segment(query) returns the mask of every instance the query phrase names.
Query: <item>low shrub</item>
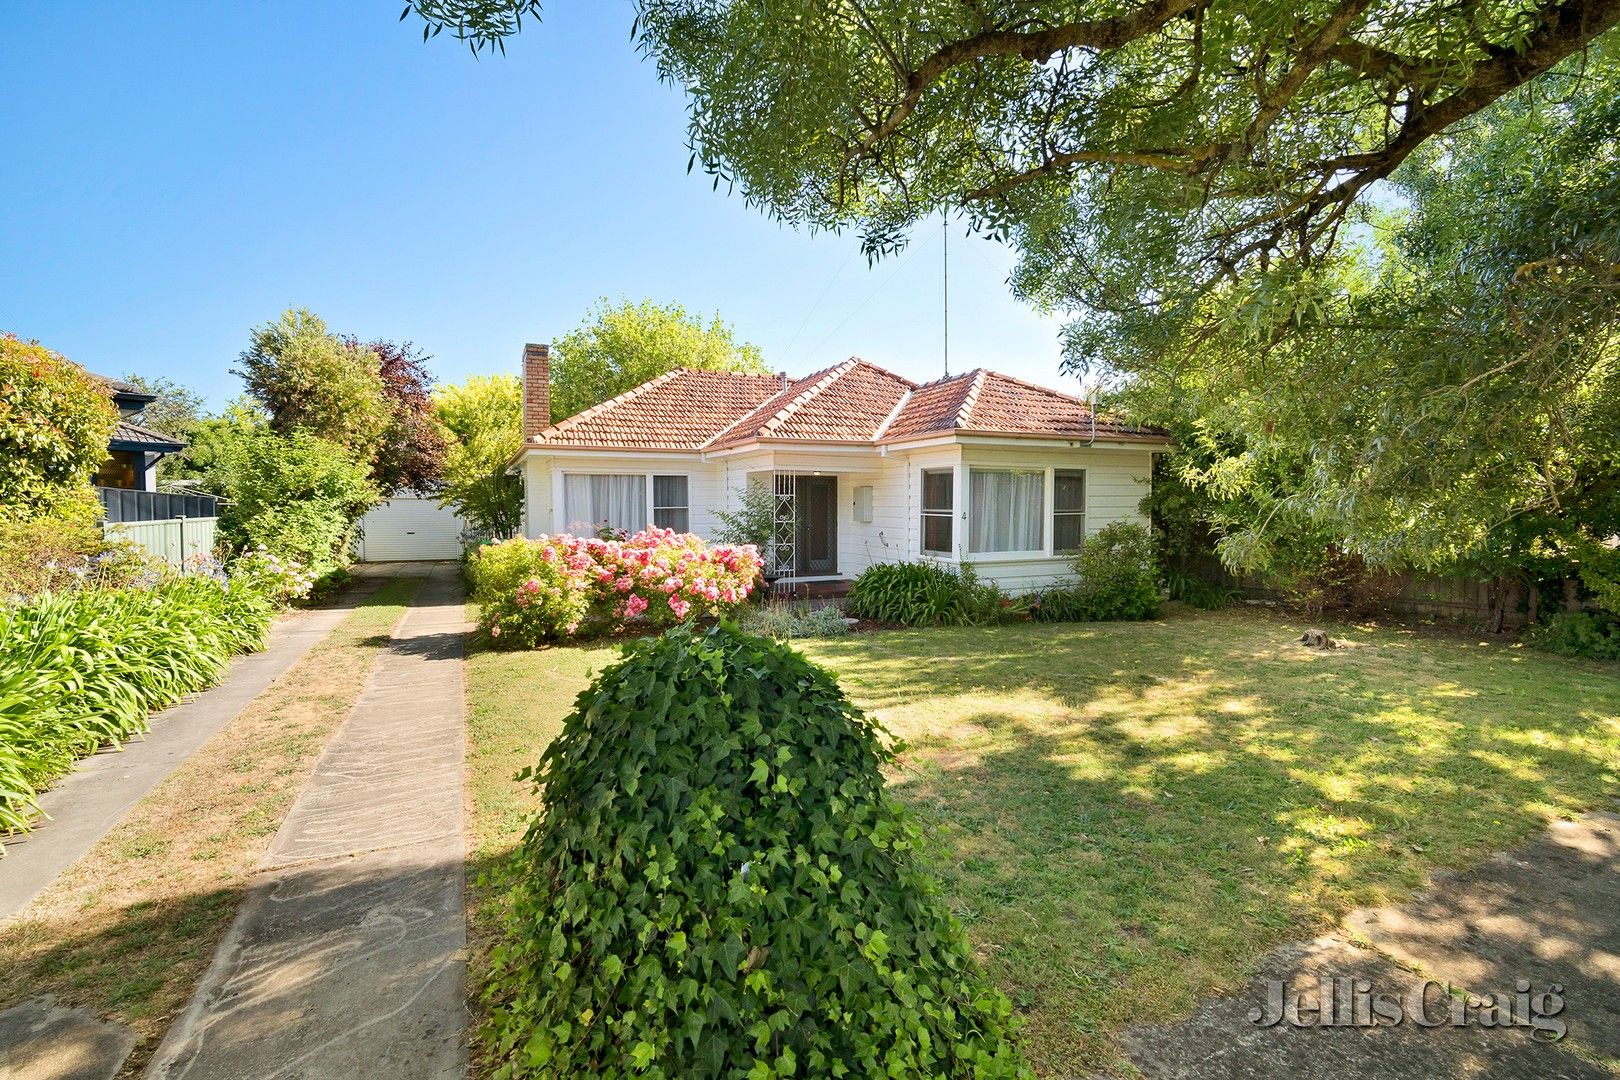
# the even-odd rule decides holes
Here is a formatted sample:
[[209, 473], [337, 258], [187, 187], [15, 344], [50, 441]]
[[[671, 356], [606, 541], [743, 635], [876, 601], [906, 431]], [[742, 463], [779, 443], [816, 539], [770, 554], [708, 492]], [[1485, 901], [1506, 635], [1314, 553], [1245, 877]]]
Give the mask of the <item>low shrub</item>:
[[654, 528], [621, 539], [582, 538], [564, 535], [512, 539], [483, 546], [469, 557], [467, 572], [475, 600], [480, 604], [480, 625], [493, 641], [506, 647], [531, 648], [543, 642], [617, 632], [633, 625], [655, 629], [691, 618], [718, 616], [747, 601], [762, 570], [757, 551], [751, 546], [708, 545], [697, 536]]
[[[284, 559], [261, 545], [236, 557], [228, 566], [229, 579], [258, 592], [280, 607], [309, 596], [317, 582], [317, 574], [295, 559]], [[346, 571], [333, 570], [328, 573], [342, 573], [346, 575]]]
[[907, 626], [982, 625], [1022, 618], [1025, 612], [994, 584], [980, 581], [971, 565], [965, 565], [958, 571], [932, 562], [901, 562], [875, 565], [859, 574], [848, 597], [850, 615]]
[[778, 603], [765, 605], [747, 610], [738, 622], [746, 632], [782, 640], [796, 638], [841, 636], [850, 632], [844, 611], [836, 606], [811, 607], [807, 602], [795, 604]]
[[1076, 583], [1041, 592], [1031, 606], [1031, 616], [1038, 621], [1094, 621], [1151, 619], [1161, 615], [1162, 605], [1152, 538], [1145, 527], [1132, 522], [1114, 522], [1087, 539], [1070, 562], [1079, 579]]
[[1239, 595], [1238, 590], [1229, 586], [1212, 583], [1200, 577], [1181, 570], [1170, 570], [1165, 573], [1166, 590], [1170, 599], [1178, 601], [1199, 610], [1217, 610], [1233, 603]]
[[69, 770], [74, 760], [146, 729], [147, 715], [217, 681], [232, 655], [263, 648], [274, 605], [258, 591], [243, 585], [230, 586], [206, 577], [171, 575], [150, 588], [96, 589], [46, 594], [0, 611], [0, 831], [26, 829], [37, 812], [34, 795], [46, 784]]
[[1558, 613], [1546, 622], [1533, 628], [1528, 635], [1529, 642], [1536, 648], [1561, 655], [1604, 660], [1620, 660], [1620, 618], [1605, 612], [1576, 611]]
[[830, 675], [787, 647], [721, 624], [704, 632], [685, 626], [635, 643], [585, 691], [537, 767], [522, 774], [544, 791], [544, 807], [505, 872], [508, 889], [503, 941], [494, 949], [486, 993], [492, 1017], [484, 1035], [500, 1076], [702, 1077], [843, 1076], [994, 1078], [1031, 1076], [1014, 1042], [1010, 1003], [982, 975], [936, 884], [918, 864], [919, 832], [900, 804], [885, 793], [882, 769], [894, 760], [876, 725], [846, 699]]

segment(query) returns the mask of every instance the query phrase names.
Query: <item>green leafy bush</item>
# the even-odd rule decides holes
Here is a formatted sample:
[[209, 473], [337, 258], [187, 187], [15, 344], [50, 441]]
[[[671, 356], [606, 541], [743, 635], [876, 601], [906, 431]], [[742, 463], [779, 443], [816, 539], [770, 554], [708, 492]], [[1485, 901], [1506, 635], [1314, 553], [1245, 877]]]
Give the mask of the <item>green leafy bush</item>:
[[1528, 636], [1530, 643], [1536, 648], [1566, 656], [1608, 660], [1620, 660], [1620, 618], [1605, 612], [1560, 612], [1543, 624], [1534, 628]]
[[376, 501], [376, 492], [369, 479], [369, 466], [352, 458], [341, 446], [301, 431], [282, 436], [260, 427], [240, 426], [227, 433], [211, 448], [215, 459], [205, 484], [227, 499], [218, 526], [231, 549], [250, 552], [261, 546], [283, 560], [293, 560], [318, 577], [348, 562], [359, 517]]
[[512, 859], [504, 941], [495, 948], [486, 995], [493, 1013], [486, 1035], [502, 1076], [689, 1077], [1022, 1077], [1030, 1074], [1013, 1042], [1009, 1001], [977, 971], [963, 934], [916, 858], [918, 830], [884, 788], [882, 768], [892, 760], [877, 726], [846, 700], [831, 676], [792, 650], [723, 623], [702, 633], [687, 626], [636, 642], [584, 692], [536, 769], [524, 773], [545, 791], [545, 807]]
[[263, 648], [273, 610], [270, 600], [246, 586], [230, 587], [209, 578], [172, 576], [146, 589], [93, 589], [44, 595], [18, 606], [0, 608], [0, 832], [27, 828], [37, 811], [34, 796], [43, 786], [70, 769], [74, 760], [146, 729], [147, 715], [217, 681], [232, 655]]
[[929, 561], [877, 564], [860, 573], [852, 587], [847, 601], [850, 615], [908, 626], [967, 625], [992, 623], [1022, 617], [1023, 611], [995, 585], [979, 581], [971, 565], [964, 565], [959, 572]]
[[746, 611], [739, 621], [746, 632], [777, 639], [842, 636], [850, 632], [844, 611], [835, 606], [812, 607], [807, 603], [802, 602], [797, 604], [781, 603], [766, 604]]
[[1158, 617], [1162, 609], [1152, 537], [1143, 526], [1130, 522], [1114, 522], [1087, 539], [1071, 563], [1079, 579], [1076, 584], [1042, 592], [1031, 607], [1031, 616], [1038, 621], [1091, 621], [1148, 619]]
[[89, 479], [106, 457], [109, 438], [119, 417], [107, 386], [71, 361], [34, 342], [26, 342], [11, 333], [0, 333], [0, 463], [0, 522], [18, 522], [46, 516], [88, 524], [98, 519], [101, 513]]
[[1200, 610], [1217, 610], [1230, 604], [1238, 597], [1238, 591], [1232, 587], [1212, 583], [1192, 573], [1179, 569], [1172, 569], [1165, 572], [1165, 584], [1170, 599], [1178, 601]]

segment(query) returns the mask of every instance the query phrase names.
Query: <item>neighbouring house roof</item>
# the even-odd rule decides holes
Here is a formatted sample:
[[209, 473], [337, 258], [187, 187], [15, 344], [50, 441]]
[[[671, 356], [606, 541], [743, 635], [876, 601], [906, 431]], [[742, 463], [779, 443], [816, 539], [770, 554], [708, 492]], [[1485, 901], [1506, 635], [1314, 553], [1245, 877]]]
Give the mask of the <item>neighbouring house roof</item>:
[[529, 439], [525, 447], [709, 450], [782, 442], [874, 445], [955, 433], [1035, 437], [1128, 439], [1168, 442], [1165, 432], [1095, 416], [1081, 399], [983, 368], [922, 385], [860, 359], [854, 358], [799, 379], [684, 369], [673, 371], [543, 430]]
[[119, 421], [109, 441], [109, 451], [134, 451], [160, 453], [173, 453], [184, 449], [184, 444], [165, 434], [124, 421]]

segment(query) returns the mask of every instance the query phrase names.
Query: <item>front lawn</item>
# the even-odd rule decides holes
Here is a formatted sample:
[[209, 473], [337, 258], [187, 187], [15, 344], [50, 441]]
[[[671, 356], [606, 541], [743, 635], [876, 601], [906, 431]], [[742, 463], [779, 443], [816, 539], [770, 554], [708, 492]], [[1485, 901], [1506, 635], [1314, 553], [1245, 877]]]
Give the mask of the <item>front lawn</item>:
[[[1552, 657], [1497, 643], [1421, 630], [1329, 627], [1348, 647], [1318, 654], [1293, 644], [1303, 625], [1267, 613], [1231, 612], [1179, 616], [1159, 623], [1042, 625], [886, 632], [802, 644], [837, 674], [846, 691], [909, 744], [893, 786], [939, 843], [937, 870], [985, 965], [1026, 1018], [1026, 1049], [1043, 1075], [1120, 1067], [1114, 1032], [1127, 1023], [1175, 1016], [1212, 991], [1237, 988], [1255, 961], [1280, 941], [1316, 934], [1355, 906], [1405, 897], [1435, 868], [1468, 866], [1529, 836], [1552, 818], [1612, 804], [1620, 792], [1620, 668]], [[481, 865], [515, 845], [536, 803], [511, 774], [536, 758], [590, 675], [614, 656], [611, 648], [567, 647], [532, 653], [475, 653], [469, 671], [473, 830]], [[487, 929], [493, 895], [478, 892], [478, 924]]]

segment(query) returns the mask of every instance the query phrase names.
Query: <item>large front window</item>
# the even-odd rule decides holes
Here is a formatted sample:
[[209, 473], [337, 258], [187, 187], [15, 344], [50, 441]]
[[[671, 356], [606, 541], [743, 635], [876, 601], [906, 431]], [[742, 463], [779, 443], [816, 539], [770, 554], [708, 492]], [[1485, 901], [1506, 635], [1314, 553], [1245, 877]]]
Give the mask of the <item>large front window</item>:
[[954, 507], [952, 470], [923, 470], [922, 475], [921, 531], [923, 551], [932, 554], [950, 555], [953, 551], [953, 527]]
[[986, 469], [970, 469], [969, 522], [970, 526], [969, 549], [971, 553], [1023, 552], [1043, 552], [1044, 494], [1045, 471]]
[[564, 474], [564, 506], [568, 532], [578, 535], [589, 535], [605, 529], [635, 533], [646, 526], [648, 510], [646, 476], [630, 474]]

